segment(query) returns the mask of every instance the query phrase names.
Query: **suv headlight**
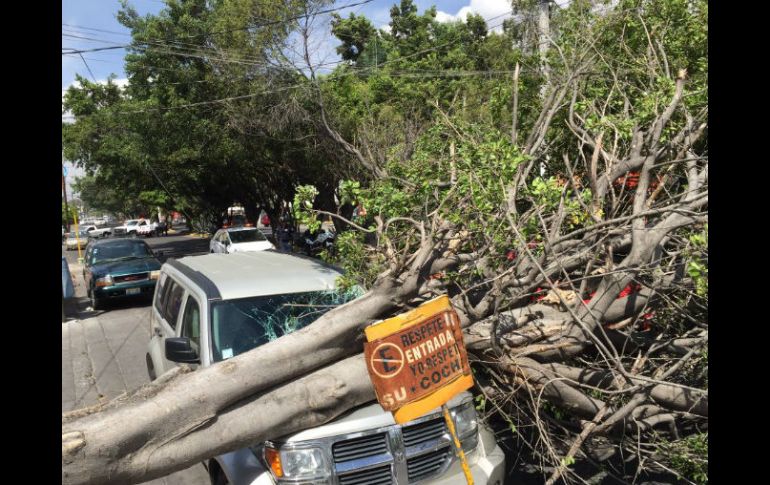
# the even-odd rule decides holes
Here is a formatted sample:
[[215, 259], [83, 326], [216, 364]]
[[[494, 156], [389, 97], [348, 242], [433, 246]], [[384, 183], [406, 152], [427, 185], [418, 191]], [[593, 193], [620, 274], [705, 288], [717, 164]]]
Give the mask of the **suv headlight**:
[[463, 446], [463, 450], [467, 452], [476, 448], [478, 441], [478, 417], [472, 401], [460, 405], [451, 411], [457, 434]]
[[264, 446], [264, 459], [273, 475], [279, 482], [287, 479], [294, 480], [313, 480], [313, 483], [327, 483], [331, 474], [329, 466], [322, 450], [318, 448], [280, 448], [269, 442]]
[[96, 279], [95, 286], [98, 287], [103, 287], [112, 286], [113, 284], [113, 280], [111, 275], [107, 275], [103, 277], [101, 277]]

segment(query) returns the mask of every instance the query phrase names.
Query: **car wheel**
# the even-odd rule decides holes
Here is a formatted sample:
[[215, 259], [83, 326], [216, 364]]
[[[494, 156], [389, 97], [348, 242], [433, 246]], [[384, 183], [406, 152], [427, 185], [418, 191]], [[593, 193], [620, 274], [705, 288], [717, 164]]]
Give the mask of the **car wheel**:
[[217, 466], [215, 474], [211, 478], [212, 485], [230, 485], [230, 483], [222, 469]]
[[147, 367], [148, 375], [151, 381], [153, 381], [157, 378], [152, 361], [152, 359], [149, 354], [146, 354], [146, 363]]
[[91, 306], [94, 311], [103, 309], [103, 301], [97, 297], [95, 295], [95, 291], [91, 290], [89, 296], [90, 296]]

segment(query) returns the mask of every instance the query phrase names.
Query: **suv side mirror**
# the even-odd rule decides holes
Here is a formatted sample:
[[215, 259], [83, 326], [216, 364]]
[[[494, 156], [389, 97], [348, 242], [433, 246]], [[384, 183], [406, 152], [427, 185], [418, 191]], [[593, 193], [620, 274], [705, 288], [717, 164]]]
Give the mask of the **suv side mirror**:
[[181, 363], [188, 363], [192, 364], [201, 363], [196, 351], [191, 346], [190, 339], [186, 337], [175, 337], [165, 339], [165, 350], [166, 358], [170, 361]]

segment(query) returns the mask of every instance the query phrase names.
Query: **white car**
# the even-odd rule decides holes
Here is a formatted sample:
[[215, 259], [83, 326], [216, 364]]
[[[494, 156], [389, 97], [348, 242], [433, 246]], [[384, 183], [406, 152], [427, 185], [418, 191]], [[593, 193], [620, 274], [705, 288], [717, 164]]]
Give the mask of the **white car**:
[[138, 235], [139, 228], [144, 226], [148, 226], [149, 222], [144, 219], [129, 219], [122, 225], [114, 228], [114, 236], [134, 236]]
[[262, 251], [270, 249], [275, 249], [274, 245], [269, 241], [259, 229], [252, 227], [237, 227], [231, 228], [221, 229], [215, 233], [210, 242], [210, 253], [223, 253], [227, 254], [239, 252], [243, 252]]
[[103, 238], [108, 237], [111, 233], [111, 228], [99, 228], [94, 225], [88, 225], [86, 226], [81, 226], [81, 229], [87, 232], [89, 236], [95, 239]]
[[84, 250], [88, 244], [90, 240], [89, 234], [85, 230], [81, 230], [78, 232], [74, 232], [67, 233], [65, 241], [65, 246], [67, 250], [74, 250], [78, 248], [78, 245], [80, 245], [81, 250]]
[[144, 220], [137, 223], [137, 230], [136, 234], [142, 236], [148, 237], [149, 236], [155, 236], [157, 233], [157, 222], [150, 223]]
[[[215, 365], [310, 324], [333, 306], [343, 304], [359, 295], [360, 291], [343, 291], [335, 288], [340, 271], [313, 259], [269, 251], [230, 254], [212, 254], [168, 260], [161, 268], [151, 312], [153, 332], [146, 357], [150, 378], [154, 380], [181, 361], [200, 368]], [[356, 408], [326, 424], [220, 455], [204, 462], [213, 485], [386, 484], [463, 485], [466, 481], [440, 409], [435, 409], [420, 418], [400, 425], [375, 401]], [[465, 391], [447, 403], [476, 485], [503, 485], [505, 457], [489, 429], [479, 422], [471, 395]]]

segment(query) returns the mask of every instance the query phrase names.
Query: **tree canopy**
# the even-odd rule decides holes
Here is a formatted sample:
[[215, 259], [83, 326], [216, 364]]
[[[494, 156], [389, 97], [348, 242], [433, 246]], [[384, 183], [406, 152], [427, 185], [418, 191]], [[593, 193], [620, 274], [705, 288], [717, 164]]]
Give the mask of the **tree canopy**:
[[[315, 30], [329, 2], [173, 1], [158, 15], [141, 17], [125, 4], [119, 19], [132, 30], [134, 46], [126, 59], [128, 87], [92, 83], [83, 78], [65, 96], [64, 108], [72, 111], [76, 122], [62, 126], [66, 157], [81, 163], [92, 177], [80, 184], [91, 206], [132, 211], [143, 202], [185, 209], [202, 220], [212, 220], [234, 199], [276, 211], [282, 201], [293, 201], [296, 219], [311, 227], [330, 215], [341, 230], [335, 252], [324, 256], [347, 270], [342, 285], [362, 285], [368, 292], [353, 303], [331, 311], [301, 332], [232, 359], [245, 385], [235, 390], [218, 381], [219, 365], [179, 377], [172, 388], [156, 392], [168, 399], [201, 382], [223, 394], [201, 408], [182, 400], [187, 423], [258, 413], [263, 393], [298, 396], [307, 376], [343, 373], [348, 379], [342, 398], [320, 403], [322, 422], [373, 396], [357, 355], [364, 325], [416, 306], [437, 295], [448, 294], [461, 319], [475, 370], [478, 410], [504, 430], [499, 438], [537, 468], [545, 483], [610, 475], [629, 481], [664, 472], [690, 482], [707, 483], [708, 399], [708, 6], [706, 0], [575, 0], [561, 8], [551, 5], [549, 32], [533, 21], [542, 2], [513, 1], [514, 18], [485, 19], [475, 14], [454, 22], [438, 22], [435, 7], [420, 13], [412, 0], [402, 0], [391, 8], [389, 29], [377, 29], [366, 16], [333, 14], [329, 23], [341, 61], [330, 67], [312, 57]], [[147, 479], [270, 435], [270, 423], [256, 423], [213, 451], [202, 444], [220, 428], [196, 430], [181, 443], [166, 444], [181, 431], [144, 408], [118, 404], [99, 414], [65, 420], [66, 449], [76, 449], [63, 472], [74, 483], [99, 479], [102, 467], [115, 476]], [[97, 447], [78, 446], [81, 435], [109, 444], [104, 424], [146, 410], [129, 434], [154, 433], [155, 441], [103, 457]], [[269, 377], [248, 377], [271, 354], [291, 347], [315, 358]], [[288, 409], [283, 433], [317, 423], [289, 418], [300, 410]], [[151, 460], [156, 442], [165, 442], [165, 462]], [[353, 206], [366, 209], [353, 219]]]

